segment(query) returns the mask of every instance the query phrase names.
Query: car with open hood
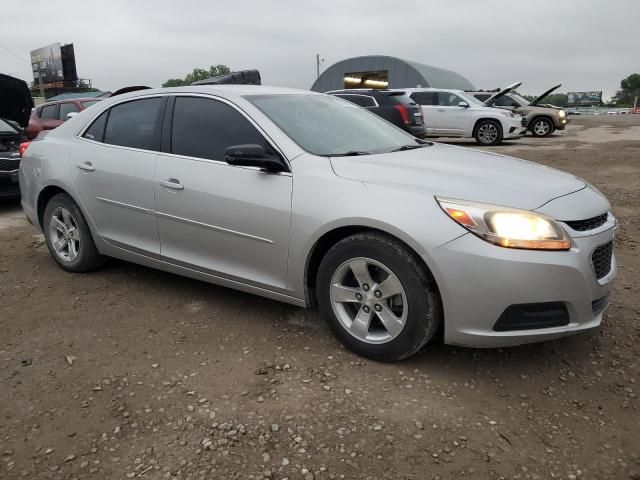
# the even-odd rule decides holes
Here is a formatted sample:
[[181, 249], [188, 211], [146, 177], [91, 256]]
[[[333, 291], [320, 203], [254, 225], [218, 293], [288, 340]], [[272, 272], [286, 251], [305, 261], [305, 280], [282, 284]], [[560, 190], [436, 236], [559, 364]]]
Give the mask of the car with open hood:
[[520, 114], [527, 118], [527, 128], [534, 136], [541, 137], [545, 137], [550, 135], [556, 130], [564, 130], [569, 121], [566, 111], [559, 107], [539, 103], [546, 97], [561, 86], [561, 84], [556, 85], [531, 101], [527, 100], [515, 91], [523, 82], [518, 82], [506, 88], [493, 91], [482, 91], [468, 92], [486, 105], [507, 109]]
[[26, 140], [24, 129], [27, 125], [33, 102], [27, 84], [23, 80], [0, 73], [0, 197], [14, 197], [20, 195], [18, 179], [18, 171], [20, 163], [20, 144]]
[[86, 273], [114, 257], [304, 307], [319, 307], [338, 338], [354, 352], [381, 361], [397, 360], [415, 354], [440, 332], [446, 344], [480, 347], [503, 346], [553, 339], [599, 327], [617, 271], [612, 245], [617, 224], [607, 200], [598, 190], [574, 175], [508, 156], [420, 140], [364, 108], [340, 97], [299, 90], [251, 85], [219, 85], [142, 90], [109, 98], [77, 115], [26, 148], [20, 170], [23, 209], [31, 223], [43, 231], [50, 254], [63, 270]]
[[409, 94], [410, 98], [420, 106], [423, 112], [424, 123], [428, 137], [450, 137], [475, 138], [478, 144], [485, 146], [499, 145], [504, 140], [517, 139], [522, 137], [526, 130], [526, 119], [521, 115], [505, 110], [487, 106], [469, 94], [460, 90], [436, 88], [409, 88], [404, 90]]

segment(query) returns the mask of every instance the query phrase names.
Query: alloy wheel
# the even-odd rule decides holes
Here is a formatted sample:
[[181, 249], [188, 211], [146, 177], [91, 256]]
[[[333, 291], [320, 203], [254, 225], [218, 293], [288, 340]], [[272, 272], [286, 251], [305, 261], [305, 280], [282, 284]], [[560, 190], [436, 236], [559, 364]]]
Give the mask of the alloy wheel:
[[80, 231], [76, 220], [68, 210], [62, 207], [58, 207], [52, 212], [49, 228], [49, 235], [51, 243], [56, 254], [59, 258], [66, 262], [73, 262], [78, 256], [80, 249]]
[[388, 267], [373, 259], [358, 257], [346, 261], [337, 268], [331, 279], [330, 298], [333, 311], [344, 329], [360, 341], [377, 344], [386, 343], [396, 338], [402, 331], [406, 323], [408, 312], [407, 296], [399, 279]]
[[478, 132], [478, 137], [482, 143], [489, 144], [495, 142], [498, 137], [498, 129], [493, 123], [487, 123], [480, 126]]
[[538, 120], [534, 125], [534, 131], [537, 135], [542, 136], [544, 136], [548, 134], [550, 130], [550, 127], [547, 121], [542, 120]]

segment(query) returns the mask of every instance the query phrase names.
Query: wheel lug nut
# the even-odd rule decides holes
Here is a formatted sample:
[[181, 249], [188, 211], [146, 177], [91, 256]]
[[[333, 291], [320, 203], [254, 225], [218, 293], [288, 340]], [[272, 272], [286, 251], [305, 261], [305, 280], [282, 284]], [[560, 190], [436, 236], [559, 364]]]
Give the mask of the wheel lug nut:
[[362, 295], [359, 293], [358, 292], [355, 296], [358, 301], [362, 300]]
[[362, 288], [365, 292], [369, 291], [369, 287], [368, 284], [363, 284]]
[[381, 305], [377, 304], [376, 303], [375, 307], [374, 307], [377, 312], [380, 312], [382, 309]]
[[370, 312], [370, 308], [368, 306], [364, 306], [363, 309], [363, 310], [365, 313], [369, 313]]
[[382, 296], [382, 292], [378, 290], [374, 292], [375, 297], [380, 298]]

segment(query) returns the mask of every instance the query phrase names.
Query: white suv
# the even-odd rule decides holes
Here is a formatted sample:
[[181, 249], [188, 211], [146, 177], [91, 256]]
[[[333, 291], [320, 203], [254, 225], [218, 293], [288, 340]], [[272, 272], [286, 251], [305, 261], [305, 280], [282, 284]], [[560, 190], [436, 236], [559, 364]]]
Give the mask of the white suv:
[[424, 122], [427, 128], [427, 136], [438, 137], [473, 137], [480, 145], [496, 145], [501, 143], [503, 139], [510, 139], [519, 138], [526, 133], [526, 118], [507, 110], [487, 106], [472, 96], [462, 91], [453, 89], [417, 88], [404, 89], [410, 93], [410, 97], [423, 108]]

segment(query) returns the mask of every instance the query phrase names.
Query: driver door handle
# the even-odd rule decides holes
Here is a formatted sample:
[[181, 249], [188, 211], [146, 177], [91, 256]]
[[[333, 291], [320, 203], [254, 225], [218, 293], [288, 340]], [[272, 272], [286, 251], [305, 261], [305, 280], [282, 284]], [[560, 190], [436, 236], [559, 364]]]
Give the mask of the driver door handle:
[[174, 178], [171, 178], [167, 180], [160, 181], [159, 184], [167, 188], [178, 190], [183, 190], [184, 186], [181, 184], [179, 180]]
[[85, 162], [81, 164], [76, 165], [78, 166], [76, 167], [84, 171], [91, 172], [95, 171], [95, 167], [93, 166], [91, 162]]

